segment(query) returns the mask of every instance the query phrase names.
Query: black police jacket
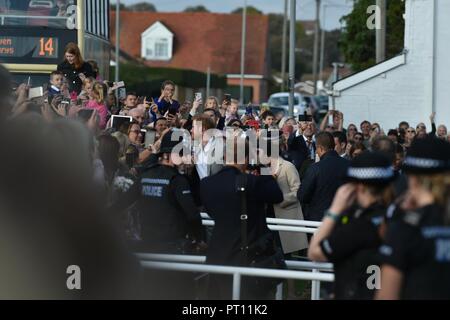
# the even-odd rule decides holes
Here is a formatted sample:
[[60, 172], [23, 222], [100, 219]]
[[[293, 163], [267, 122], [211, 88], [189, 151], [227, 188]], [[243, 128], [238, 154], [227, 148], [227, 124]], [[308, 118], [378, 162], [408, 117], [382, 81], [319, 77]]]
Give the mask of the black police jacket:
[[403, 283], [401, 295], [401, 299], [450, 299], [450, 225], [444, 223], [445, 209], [433, 204], [402, 214], [401, 219], [397, 219], [390, 223], [386, 235], [385, 243], [380, 249], [383, 264], [391, 265], [400, 271], [403, 275]]
[[[383, 205], [375, 204], [365, 209], [351, 209], [349, 213], [341, 216], [339, 221], [329, 236], [323, 240], [320, 244], [322, 251], [329, 261], [334, 264], [335, 278], [335, 299], [373, 299], [377, 286], [377, 281], [380, 281], [380, 258], [378, 251], [381, 241], [378, 230], [383, 222], [386, 209]], [[379, 278], [369, 278], [373, 275]]]
[[82, 82], [79, 76], [80, 73], [83, 73], [87, 77], [95, 77], [95, 73], [92, 68], [90, 64], [86, 62], [83, 63], [81, 67], [77, 69], [74, 65], [72, 65], [65, 60], [57, 66], [57, 70], [63, 73], [68, 82], [69, 88], [69, 92], [75, 91], [78, 95], [82, 89]]
[[197, 207], [195, 206], [187, 179], [183, 176], [173, 167], [157, 164], [152, 166], [140, 176], [140, 195], [138, 203], [141, 221], [141, 227], [143, 240], [146, 244], [147, 248], [151, 248], [156, 251], [163, 251], [167, 248], [173, 248], [173, 244], [182, 241], [188, 235], [195, 240], [200, 239], [201, 227], [201, 217]]
[[[202, 179], [200, 183], [200, 196], [208, 214], [214, 219], [215, 223], [212, 235], [208, 244], [207, 262], [213, 264], [238, 265], [242, 265], [242, 256], [240, 248], [242, 244], [241, 235], [241, 196], [236, 189], [236, 184], [237, 176], [241, 174], [239, 170], [235, 168], [226, 166], [216, 174]], [[270, 204], [279, 203], [283, 201], [283, 195], [276, 181], [270, 176], [261, 176], [247, 175], [247, 228], [248, 244], [254, 243], [259, 237], [270, 232], [266, 224], [265, 205]]]

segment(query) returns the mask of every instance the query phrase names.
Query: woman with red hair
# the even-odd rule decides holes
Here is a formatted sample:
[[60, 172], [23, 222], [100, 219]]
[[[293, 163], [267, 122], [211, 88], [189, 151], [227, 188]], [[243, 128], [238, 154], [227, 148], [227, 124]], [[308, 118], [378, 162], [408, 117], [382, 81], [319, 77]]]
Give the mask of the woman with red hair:
[[57, 70], [62, 72], [67, 80], [69, 85], [69, 92], [76, 92], [77, 96], [81, 92], [82, 86], [83, 81], [88, 77], [94, 77], [94, 72], [90, 64], [84, 61], [81, 55], [81, 52], [77, 44], [73, 43], [69, 43], [65, 49], [65, 60], [57, 66]]

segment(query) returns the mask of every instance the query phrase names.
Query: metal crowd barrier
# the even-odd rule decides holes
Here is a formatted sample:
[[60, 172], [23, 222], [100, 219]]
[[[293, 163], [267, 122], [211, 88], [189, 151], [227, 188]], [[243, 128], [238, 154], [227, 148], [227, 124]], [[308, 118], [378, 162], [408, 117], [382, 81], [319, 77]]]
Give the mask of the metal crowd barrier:
[[[269, 277], [287, 279], [312, 280], [311, 295], [311, 300], [320, 300], [320, 281], [326, 281], [330, 282], [334, 281], [334, 274], [330, 273], [323, 273], [320, 271], [332, 272], [334, 266], [330, 263], [322, 263], [286, 260], [288, 268], [296, 270], [269, 269], [212, 265], [204, 265], [206, 256], [183, 255], [159, 254], [145, 253], [136, 253], [137, 257], [141, 260], [141, 265], [145, 268], [160, 269], [176, 271], [195, 272], [202, 272], [233, 275], [233, 300], [238, 300], [240, 296], [241, 276], [252, 276]], [[281, 293], [282, 287], [277, 287], [277, 298], [281, 298]], [[311, 270], [311, 272], [299, 271], [297, 270]]]
[[[300, 232], [313, 234], [317, 229], [320, 226], [321, 222], [302, 220], [287, 219], [271, 218], [267, 218], [268, 228], [271, 230], [278, 231]], [[203, 226], [214, 226], [214, 221], [209, 217], [207, 213], [201, 213], [202, 221]]]

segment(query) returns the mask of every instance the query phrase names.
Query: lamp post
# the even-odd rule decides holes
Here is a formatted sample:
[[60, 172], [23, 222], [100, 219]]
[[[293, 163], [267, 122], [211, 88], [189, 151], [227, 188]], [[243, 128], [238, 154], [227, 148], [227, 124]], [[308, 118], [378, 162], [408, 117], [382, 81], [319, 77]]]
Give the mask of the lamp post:
[[294, 97], [295, 75], [295, 37], [296, 15], [296, 0], [290, 0], [290, 37], [289, 60], [289, 84], [290, 88], [289, 103], [289, 115], [293, 117], [294, 109]]
[[246, 24], [247, 4], [247, 0], [244, 0], [244, 5], [242, 15], [242, 33], [241, 54], [241, 67], [240, 88], [240, 104], [242, 105], [244, 102], [244, 81], [245, 67], [245, 63], [246, 31]]

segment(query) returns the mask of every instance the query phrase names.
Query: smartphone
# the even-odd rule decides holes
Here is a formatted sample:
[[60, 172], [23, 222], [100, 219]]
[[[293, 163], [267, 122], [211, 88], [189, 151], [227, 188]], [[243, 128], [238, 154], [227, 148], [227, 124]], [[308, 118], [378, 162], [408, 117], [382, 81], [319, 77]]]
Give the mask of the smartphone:
[[29, 76], [27, 80], [27, 86], [30, 87], [31, 85], [31, 77]]
[[248, 104], [246, 107], [246, 109], [245, 114], [248, 115], [252, 115], [253, 113], [253, 108], [251, 104]]
[[231, 94], [226, 94], [223, 96], [225, 96], [224, 100], [225, 100], [227, 104], [231, 104]]
[[312, 115], [302, 114], [304, 115], [299, 115], [298, 117], [298, 121], [301, 122], [312, 122]]
[[169, 106], [168, 113], [175, 116], [177, 114], [178, 110], [176, 108], [170, 107]]
[[91, 118], [92, 114], [94, 111], [94, 109], [81, 109], [78, 113], [78, 118], [82, 119], [85, 123], [86, 122]]
[[196, 94], [195, 92], [195, 100], [197, 101], [201, 101], [202, 99], [202, 93], [201, 92], [197, 92]]
[[115, 84], [116, 88], [121, 88], [125, 86], [125, 85], [124, 81], [121, 81]]
[[121, 127], [125, 124], [129, 126], [129, 125], [132, 121], [132, 117], [131, 116], [113, 115], [111, 117], [111, 128], [115, 128], [117, 132], [118, 131], [119, 131]]
[[42, 97], [43, 95], [43, 87], [37, 87], [35, 88], [30, 88], [29, 91], [29, 99], [37, 98], [38, 97]]
[[126, 99], [126, 89], [123, 87], [118, 89], [118, 93], [119, 99]]
[[145, 148], [148, 148], [149, 146], [154, 144], [156, 139], [156, 131], [152, 129], [148, 130], [147, 130], [144, 141], [144, 144]]
[[138, 156], [136, 153], [126, 153], [126, 163], [128, 167], [129, 168], [133, 168], [137, 160]]

